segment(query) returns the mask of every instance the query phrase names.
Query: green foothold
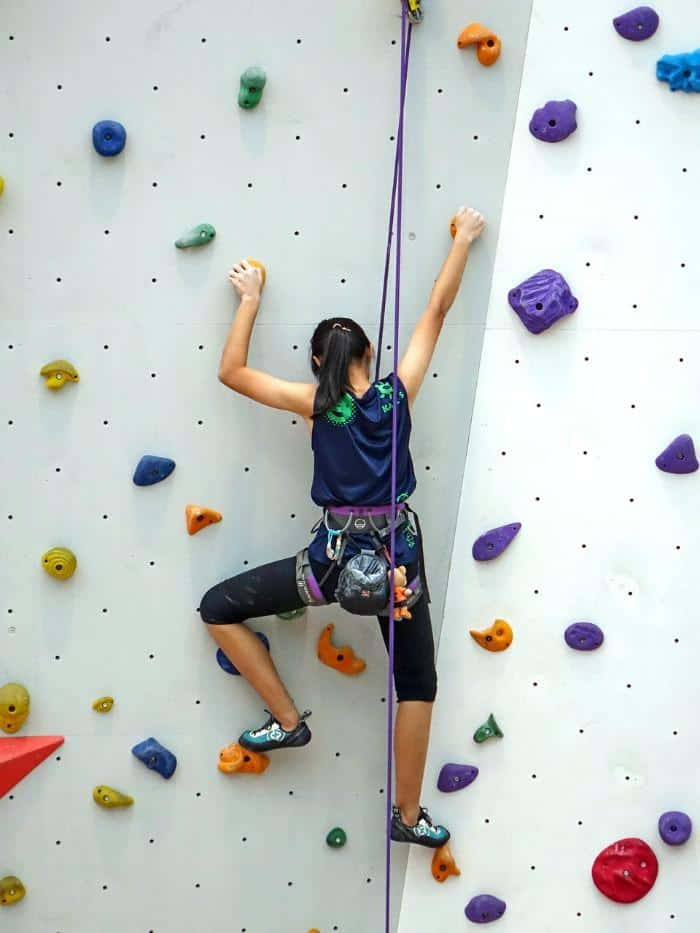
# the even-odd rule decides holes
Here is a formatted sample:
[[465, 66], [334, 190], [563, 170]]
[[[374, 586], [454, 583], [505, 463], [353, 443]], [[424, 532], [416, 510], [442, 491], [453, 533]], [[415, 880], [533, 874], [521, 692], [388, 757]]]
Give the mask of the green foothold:
[[26, 891], [24, 886], [20, 879], [15, 876], [5, 876], [0, 881], [0, 906], [8, 906], [18, 902], [24, 898]]
[[175, 241], [175, 246], [181, 249], [200, 246], [207, 244], [215, 237], [216, 233], [215, 229], [211, 224], [201, 223], [185, 233]]
[[277, 614], [277, 617], [284, 620], [292, 620], [300, 617], [304, 615], [306, 611], [306, 607], [301, 607], [301, 608]]
[[99, 805], [105, 808], [109, 808], [126, 807], [132, 805], [134, 801], [131, 796], [123, 794], [116, 790], [105, 785], [101, 785], [93, 789], [93, 799]]
[[490, 714], [488, 720], [477, 729], [473, 737], [475, 742], [481, 743], [490, 738], [497, 737], [503, 737], [503, 734], [498, 725], [493, 714]]
[[251, 66], [245, 70], [241, 76], [238, 100], [239, 106], [245, 109], [254, 109], [260, 102], [266, 82], [266, 75], [263, 69], [257, 66]]
[[347, 841], [347, 836], [344, 830], [339, 827], [335, 827], [327, 834], [326, 841], [329, 847], [339, 848], [345, 845]]

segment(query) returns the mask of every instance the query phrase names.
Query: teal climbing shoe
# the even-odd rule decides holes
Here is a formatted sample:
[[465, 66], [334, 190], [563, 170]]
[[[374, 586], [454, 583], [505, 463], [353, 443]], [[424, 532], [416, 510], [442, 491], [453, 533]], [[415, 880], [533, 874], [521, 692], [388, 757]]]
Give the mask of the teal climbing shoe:
[[449, 831], [441, 825], [434, 826], [427, 811], [424, 807], [419, 807], [419, 818], [415, 825], [409, 826], [403, 822], [401, 815], [400, 808], [396, 806], [392, 806], [391, 837], [393, 841], [414, 843], [431, 848], [438, 848], [446, 843], [450, 837]]
[[311, 733], [305, 719], [311, 715], [311, 710], [305, 710], [299, 719], [297, 726], [291, 731], [284, 730], [276, 719], [271, 715], [262, 727], [257, 729], [244, 731], [238, 739], [239, 744], [245, 748], [259, 752], [264, 752], [281, 748], [301, 747], [307, 744], [311, 739]]

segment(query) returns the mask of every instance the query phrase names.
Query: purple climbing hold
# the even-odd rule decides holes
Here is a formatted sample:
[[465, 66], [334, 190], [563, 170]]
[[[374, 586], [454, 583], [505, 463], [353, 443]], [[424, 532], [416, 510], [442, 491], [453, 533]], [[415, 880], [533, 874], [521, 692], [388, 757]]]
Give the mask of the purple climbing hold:
[[659, 23], [659, 17], [655, 10], [647, 6], [640, 6], [613, 19], [614, 27], [620, 36], [631, 41], [641, 41], [650, 38], [657, 30]]
[[576, 311], [579, 302], [572, 294], [568, 284], [561, 274], [551, 269], [545, 269], [527, 279], [508, 293], [508, 302], [529, 331], [534, 334], [539, 334], [550, 327], [561, 318]]
[[660, 835], [663, 841], [670, 845], [675, 846], [684, 844], [689, 838], [692, 832], [692, 821], [688, 815], [679, 811], [670, 811], [662, 814], [659, 819], [658, 826]]
[[563, 635], [568, 646], [575, 650], [584, 651], [591, 651], [600, 647], [604, 640], [604, 633], [598, 626], [593, 623], [587, 622], [577, 622], [570, 625]]
[[699, 466], [692, 439], [688, 434], [682, 434], [674, 439], [662, 453], [658, 455], [655, 462], [658, 468], [665, 472], [676, 474], [686, 474], [696, 471]]
[[454, 792], [470, 785], [477, 777], [479, 773], [479, 769], [474, 766], [453, 763], [449, 763], [442, 766], [438, 779], [437, 786], [440, 791], [445, 792]]
[[498, 557], [508, 546], [520, 530], [522, 524], [518, 522], [511, 524], [497, 527], [486, 532], [475, 541], [472, 548], [472, 557], [478, 561], [487, 561]]
[[500, 919], [506, 910], [506, 906], [505, 902], [494, 896], [486, 894], [482, 894], [471, 899], [465, 909], [465, 914], [468, 919], [475, 923], [488, 923]]
[[545, 142], [554, 143], [562, 141], [570, 135], [577, 129], [576, 116], [576, 104], [572, 101], [567, 99], [560, 101], [548, 101], [542, 108], [535, 110], [529, 125], [530, 132], [538, 139]]

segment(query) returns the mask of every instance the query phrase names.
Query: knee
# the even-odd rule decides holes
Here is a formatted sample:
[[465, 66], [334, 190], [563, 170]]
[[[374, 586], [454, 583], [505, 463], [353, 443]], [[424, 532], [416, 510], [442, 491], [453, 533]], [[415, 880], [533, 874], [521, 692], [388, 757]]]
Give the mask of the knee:
[[201, 619], [204, 623], [218, 625], [235, 623], [243, 621], [235, 606], [223, 598], [218, 585], [208, 590], [201, 599], [199, 610]]
[[434, 665], [432, 665], [396, 673], [395, 682], [398, 702], [407, 701], [413, 701], [434, 702], [437, 692], [437, 675]]

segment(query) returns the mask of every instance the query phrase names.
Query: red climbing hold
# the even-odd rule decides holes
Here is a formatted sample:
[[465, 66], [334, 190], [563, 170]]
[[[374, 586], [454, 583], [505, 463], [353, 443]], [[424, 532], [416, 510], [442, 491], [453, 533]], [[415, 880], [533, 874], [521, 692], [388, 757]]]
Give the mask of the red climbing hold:
[[34, 736], [30, 737], [15, 737], [0, 739], [0, 799], [7, 793], [64, 742], [64, 738], [60, 736]]
[[654, 853], [647, 843], [637, 838], [625, 838], [612, 843], [597, 856], [592, 867], [593, 881], [602, 894], [614, 901], [621, 903], [632, 903], [644, 897], [652, 888], [656, 880], [658, 872], [658, 862]]

